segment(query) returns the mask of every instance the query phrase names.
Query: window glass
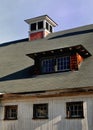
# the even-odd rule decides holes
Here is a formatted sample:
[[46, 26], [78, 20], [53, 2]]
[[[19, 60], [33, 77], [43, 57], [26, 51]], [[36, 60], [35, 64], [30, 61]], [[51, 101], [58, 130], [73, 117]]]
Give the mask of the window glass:
[[43, 59], [42, 66], [42, 70], [44, 73], [48, 72], [46, 73], [50, 72], [53, 72], [54, 70], [54, 59], [45, 59], [44, 61]]
[[62, 57], [54, 58], [46, 59], [42, 60], [42, 64], [41, 69], [42, 69], [42, 73], [48, 73], [61, 71], [65, 71], [70, 70], [70, 57], [68, 56], [64, 56], [66, 57]]
[[70, 102], [66, 104], [66, 109], [67, 117], [70, 118], [82, 118], [83, 116], [83, 102]]
[[35, 31], [36, 29], [36, 23], [32, 23], [34, 24], [31, 24], [31, 31]]
[[49, 25], [46, 21], [46, 29], [49, 30]]
[[38, 23], [38, 29], [42, 29], [43, 27], [43, 21], [39, 22]]
[[33, 107], [33, 118], [40, 119], [48, 118], [48, 104], [34, 104]]
[[11, 106], [5, 106], [5, 119], [8, 120], [12, 120], [17, 119], [17, 106], [13, 105]]
[[50, 32], [54, 32], [52, 30], [52, 26], [50, 24]]

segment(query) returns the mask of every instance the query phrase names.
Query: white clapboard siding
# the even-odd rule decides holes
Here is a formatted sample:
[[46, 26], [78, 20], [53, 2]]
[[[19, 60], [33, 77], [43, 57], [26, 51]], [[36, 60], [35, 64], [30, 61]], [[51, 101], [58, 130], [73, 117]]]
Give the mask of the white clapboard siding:
[[[12, 101], [10, 100], [5, 102], [5, 100], [2, 104], [0, 108], [0, 130], [92, 130], [93, 128], [93, 99], [92, 95], [90, 98], [89, 96], [85, 97], [81, 96], [83, 97], [71, 97], [63, 98], [65, 97], [53, 98], [45, 98], [41, 99], [17, 100]], [[66, 102], [70, 102], [71, 101], [83, 101], [84, 103], [84, 119], [66, 119]], [[33, 117], [33, 104], [37, 104], [35, 103], [48, 103], [48, 115], [49, 119], [45, 119], [37, 120], [32, 119]], [[12, 121], [3, 120], [4, 118], [4, 106], [6, 105], [18, 105], [18, 120], [10, 120]]]

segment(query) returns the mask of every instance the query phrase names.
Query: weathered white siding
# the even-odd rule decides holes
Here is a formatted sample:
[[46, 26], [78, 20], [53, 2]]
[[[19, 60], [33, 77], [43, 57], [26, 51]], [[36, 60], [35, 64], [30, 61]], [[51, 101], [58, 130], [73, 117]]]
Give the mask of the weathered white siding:
[[[93, 130], [93, 96], [89, 96], [83, 97], [85, 96], [80, 97], [81, 96], [77, 97], [68, 97], [52, 98], [34, 99], [18, 100], [6, 101], [6, 102], [4, 101], [0, 107], [0, 130]], [[70, 102], [68, 101], [83, 101], [84, 103], [84, 119], [66, 119], [66, 102]], [[37, 104], [35, 103], [48, 103], [48, 111], [49, 119], [33, 120], [33, 104]], [[3, 120], [4, 118], [4, 106], [7, 105], [12, 105], [10, 104], [14, 105], [18, 105], [18, 120], [11, 121]]]

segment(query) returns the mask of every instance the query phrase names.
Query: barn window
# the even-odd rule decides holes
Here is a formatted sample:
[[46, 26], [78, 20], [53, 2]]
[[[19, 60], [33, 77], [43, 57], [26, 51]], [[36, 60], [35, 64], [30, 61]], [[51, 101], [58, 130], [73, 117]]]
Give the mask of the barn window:
[[43, 59], [41, 65], [42, 63], [41, 67], [42, 65], [41, 69], [42, 67], [42, 73], [48, 73], [57, 72], [70, 70], [70, 56], [65, 56], [63, 57], [51, 58], [47, 59]]
[[33, 119], [47, 119], [48, 117], [48, 104], [34, 104], [33, 107]]
[[83, 114], [83, 102], [70, 102], [66, 103], [66, 112], [67, 118], [83, 118], [84, 117]]
[[12, 105], [8, 106], [5, 106], [5, 120], [16, 120], [17, 118], [17, 107], [18, 109], [17, 105]]

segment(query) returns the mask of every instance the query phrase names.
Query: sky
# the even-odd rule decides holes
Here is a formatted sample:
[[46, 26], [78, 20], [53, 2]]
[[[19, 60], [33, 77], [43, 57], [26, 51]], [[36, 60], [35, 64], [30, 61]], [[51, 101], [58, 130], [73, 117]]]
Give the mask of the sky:
[[28, 37], [29, 26], [28, 25], [24, 20], [35, 17], [43, 15], [47, 15], [46, 14], [54, 20], [58, 25], [59, 26], [55, 27], [55, 32], [69, 29], [77, 27], [86, 25], [93, 24], [93, 0], [3, 0], [1, 1], [0, 2], [0, 43], [4, 43], [6, 42], [13, 41], [26, 38]]

